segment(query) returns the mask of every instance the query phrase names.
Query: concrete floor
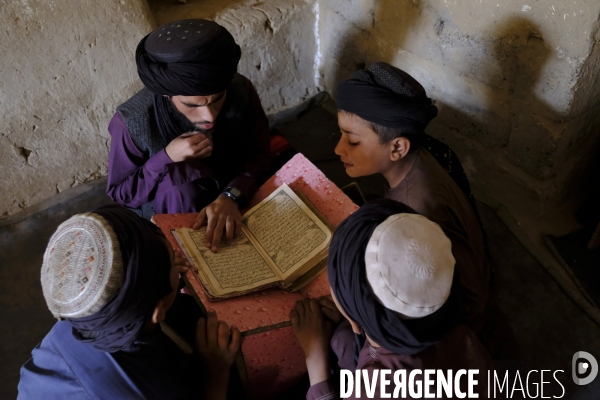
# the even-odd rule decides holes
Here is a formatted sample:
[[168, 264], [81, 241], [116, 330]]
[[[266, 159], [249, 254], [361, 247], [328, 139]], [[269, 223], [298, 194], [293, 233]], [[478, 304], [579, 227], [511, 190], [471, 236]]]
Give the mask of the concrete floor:
[[[521, 372], [524, 384], [528, 370], [564, 370], [556, 375], [567, 392], [563, 398], [573, 398], [578, 388], [571, 379], [571, 360], [575, 351], [586, 351], [600, 359], [600, 328], [566, 296], [560, 287], [516, 239], [505, 226], [492, 208], [479, 203], [481, 216], [488, 235], [492, 254], [497, 264], [497, 279], [494, 297], [508, 318], [521, 349]], [[72, 215], [109, 202], [104, 193], [104, 187], [101, 183], [86, 192], [20, 221], [0, 227], [0, 351], [3, 361], [0, 367], [0, 399], [14, 398], [19, 377], [19, 368], [30, 356], [30, 352], [52, 326], [54, 322], [44, 303], [39, 280], [41, 261], [47, 241], [57, 225]], [[338, 138], [338, 127], [331, 103], [310, 111], [297, 121], [278, 127], [297, 150], [304, 153], [340, 187], [350, 182], [332, 150]], [[381, 193], [381, 179], [367, 178], [358, 182], [365, 192]], [[544, 396], [561, 395], [562, 389], [557, 385], [545, 385]], [[577, 398], [592, 399], [600, 396], [580, 391]], [[546, 374], [544, 381], [553, 381], [552, 375]]]
[[40, 284], [40, 270], [44, 251], [50, 237], [58, 225], [73, 215], [110, 202], [104, 191], [105, 185], [98, 185], [87, 192], [45, 210], [13, 224], [0, 226], [0, 322], [0, 353], [2, 357], [0, 368], [0, 399], [8, 399], [16, 397], [20, 366], [30, 357], [30, 352], [41, 340], [53, 325], [55, 321], [46, 307]]

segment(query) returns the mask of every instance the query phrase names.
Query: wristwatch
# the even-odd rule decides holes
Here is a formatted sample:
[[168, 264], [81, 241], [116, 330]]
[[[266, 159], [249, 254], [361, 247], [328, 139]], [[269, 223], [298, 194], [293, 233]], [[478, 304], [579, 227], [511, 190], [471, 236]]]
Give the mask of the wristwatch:
[[238, 189], [234, 187], [228, 187], [221, 193], [224, 194], [233, 200], [237, 202], [238, 202], [241, 195], [241, 191]]

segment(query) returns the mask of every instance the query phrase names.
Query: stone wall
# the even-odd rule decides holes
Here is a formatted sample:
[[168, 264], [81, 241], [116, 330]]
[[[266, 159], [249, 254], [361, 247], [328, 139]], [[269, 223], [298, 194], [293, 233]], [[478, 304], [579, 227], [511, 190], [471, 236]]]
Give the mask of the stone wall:
[[224, 26], [230, 31], [242, 49], [242, 57], [238, 70], [251, 80], [256, 87], [266, 113], [271, 114], [301, 103], [314, 95], [319, 91], [316, 85], [315, 68], [315, 59], [317, 55], [316, 34], [316, 17], [313, 12], [314, 2], [299, 0], [272, 0], [226, 10], [216, 16], [215, 21]]
[[328, 38], [320, 44], [323, 57], [320, 69], [325, 88], [335, 93], [336, 84], [349, 77], [354, 70], [377, 61], [386, 61], [409, 72], [425, 86], [429, 95], [437, 101], [440, 112], [428, 129], [429, 133], [445, 141], [459, 154], [475, 190], [488, 198], [512, 208], [524, 208], [540, 214], [549, 207], [564, 200], [577, 183], [578, 173], [589, 161], [600, 130], [600, 74], [597, 67], [600, 55], [598, 22], [600, 3], [590, 0], [559, 2], [550, 0], [522, 1], [376, 0], [351, 1], [345, 0], [319, 0], [320, 38]]
[[71, 0], [22, 0], [1, 3], [0, 12], [0, 47], [3, 51], [0, 67], [0, 162], [2, 189], [0, 193], [0, 217], [9, 215], [74, 185], [94, 179], [106, 174], [109, 137], [107, 126], [116, 106], [142, 87], [136, 72], [133, 50], [139, 41], [153, 26], [153, 19], [144, 0], [99, 1], [81, 0], [75, 5]]
[[268, 114], [296, 105], [323, 89], [335, 93], [337, 84], [358, 69], [381, 59], [408, 71], [423, 84], [441, 111], [427, 131], [451, 145], [461, 158], [476, 193], [486, 200], [538, 214], [578, 192], [580, 172], [592, 157], [600, 126], [600, 31], [598, 27], [600, 4], [595, 0], [552, 1], [428, 0], [189, 0], [185, 5], [174, 0], [148, 0], [114, 0], [102, 3], [81, 0], [76, 8], [66, 0], [22, 0], [3, 4], [0, 14], [4, 27], [0, 33], [0, 43], [5, 50], [0, 68], [0, 164], [3, 174], [0, 198], [0, 217], [6, 216], [70, 187], [105, 175], [109, 138], [106, 128], [115, 107], [141, 87], [135, 70], [134, 49], [140, 39], [155, 26], [152, 10], [158, 24], [184, 18], [211, 18], [227, 27], [244, 50], [239, 70], [253, 81]]
[[181, 18], [211, 18], [228, 28], [242, 48], [243, 54], [238, 70], [253, 81], [268, 114], [299, 104], [319, 91], [315, 84], [316, 30], [316, 18], [313, 1], [274, 0], [265, 2], [237, 0], [191, 0], [186, 4], [170, 1], [151, 1], [149, 6], [145, 0], [112, 0], [100, 3], [87, 0], [79, 1], [76, 7], [68, 0], [22, 0], [3, 4], [0, 10], [0, 20], [5, 23], [0, 33], [0, 46], [4, 50], [0, 71], [0, 169], [3, 173], [0, 201], [0, 219], [76, 185], [106, 175], [109, 140], [107, 126], [117, 106], [142, 87], [136, 72], [134, 51], [140, 39], [156, 26], [151, 10], [156, 12], [158, 24]]
[[228, 29], [242, 49], [242, 56], [238, 71], [249, 78], [256, 87], [266, 114], [272, 114], [302, 102], [318, 92], [315, 74], [315, 58], [318, 53], [316, 45], [317, 31], [314, 0], [269, 0], [265, 1], [233, 0], [189, 0], [184, 4], [173, 1], [157, 0], [148, 0], [159, 25], [180, 19], [191, 18], [201, 18], [214, 20]]

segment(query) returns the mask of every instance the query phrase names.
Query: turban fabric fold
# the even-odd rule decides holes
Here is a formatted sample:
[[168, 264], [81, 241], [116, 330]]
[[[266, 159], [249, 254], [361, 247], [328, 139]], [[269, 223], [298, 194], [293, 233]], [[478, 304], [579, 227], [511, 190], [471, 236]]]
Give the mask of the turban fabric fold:
[[[416, 213], [411, 208], [401, 203], [387, 199], [380, 199], [366, 204], [340, 224], [334, 234], [330, 247], [328, 261], [328, 277], [336, 299], [346, 314], [355, 322], [360, 325], [366, 334], [382, 347], [397, 354], [415, 354], [440, 341], [460, 320], [461, 312], [458, 299], [457, 284], [453, 284], [453, 289], [448, 299], [441, 308], [429, 315], [418, 319], [402, 319], [398, 314], [382, 305], [376, 298], [367, 280], [365, 264], [365, 253], [367, 245], [375, 228], [390, 216], [399, 213]], [[456, 273], [453, 282], [457, 282]]]
[[397, 129], [406, 134], [422, 134], [429, 122], [437, 116], [437, 108], [427, 96], [423, 87], [409, 74], [386, 63], [378, 62], [368, 69], [355, 72], [350, 79], [341, 83], [338, 88], [337, 103], [339, 109], [355, 114], [363, 119], [382, 126]]
[[73, 334], [76, 339], [89, 344], [102, 351], [113, 352], [129, 348], [138, 337], [142, 329], [150, 319], [159, 299], [163, 298], [173, 290], [170, 281], [171, 264], [169, 254], [159, 229], [150, 222], [139, 217], [135, 213], [120, 206], [112, 205], [98, 208], [90, 212], [104, 218], [112, 227], [118, 238], [125, 271], [125, 281], [115, 297], [97, 312], [87, 317], [68, 319], [73, 327]]

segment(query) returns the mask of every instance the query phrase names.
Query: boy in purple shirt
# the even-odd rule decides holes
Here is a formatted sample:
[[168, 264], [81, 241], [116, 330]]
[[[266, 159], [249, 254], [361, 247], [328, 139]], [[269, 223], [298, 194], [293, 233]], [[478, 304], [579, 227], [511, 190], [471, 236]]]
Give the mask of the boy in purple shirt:
[[240, 228], [241, 218], [239, 211], [251, 198], [266, 176], [270, 163], [268, 122], [252, 83], [236, 71], [242, 51], [225, 28], [211, 21], [192, 19], [172, 22], [158, 28], [143, 39], [138, 46], [136, 53], [137, 72], [146, 87], [119, 106], [108, 127], [112, 138], [109, 156], [107, 194], [115, 201], [133, 209], [140, 215], [148, 219], [155, 213], [199, 212], [196, 226], [207, 224], [207, 245], [216, 251], [223, 233], [229, 241]]
[[[494, 369], [488, 353], [470, 329], [463, 323], [464, 317], [460, 299], [462, 293], [455, 277], [455, 260], [452, 254], [450, 241], [439, 226], [401, 203], [386, 199], [369, 203], [347, 218], [337, 229], [331, 243], [328, 262], [328, 273], [333, 299], [308, 299], [297, 303], [290, 315], [294, 332], [305, 354], [311, 386], [307, 395], [308, 400], [339, 398], [340, 392], [351, 393], [349, 398], [361, 398], [356, 391], [362, 392], [362, 398], [381, 398], [390, 397], [398, 386], [394, 377], [403, 377], [404, 386], [397, 389], [402, 398], [421, 398], [425, 390], [438, 398], [468, 392], [470, 381], [461, 371], [478, 369], [477, 385], [471, 385], [471, 391], [485, 394], [487, 372]], [[451, 379], [456, 387], [447, 391], [435, 382], [431, 383], [424, 375], [427, 369], [459, 374], [458, 380]], [[329, 355], [330, 344], [345, 378], [352, 376], [355, 383], [346, 385], [333, 379]], [[362, 369], [362, 377], [357, 389], [356, 372]], [[334, 330], [330, 321], [338, 324]], [[388, 373], [386, 379], [380, 373]], [[411, 385], [409, 375], [414, 377]]]

